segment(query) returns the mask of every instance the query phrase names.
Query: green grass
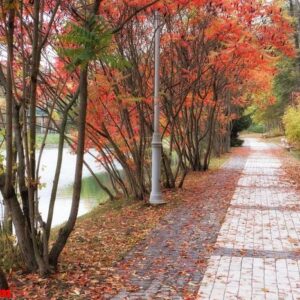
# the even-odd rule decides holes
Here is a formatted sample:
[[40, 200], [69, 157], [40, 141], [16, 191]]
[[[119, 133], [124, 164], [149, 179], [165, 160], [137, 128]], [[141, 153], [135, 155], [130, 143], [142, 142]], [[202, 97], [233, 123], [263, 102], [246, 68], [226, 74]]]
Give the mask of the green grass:
[[264, 133], [266, 130], [264, 125], [258, 124], [253, 124], [245, 131], [252, 133]]
[[210, 164], [209, 167], [210, 170], [216, 170], [222, 167], [223, 164], [227, 162], [230, 157], [230, 153], [226, 153], [228, 154], [224, 154], [219, 157], [215, 157], [211, 158]]
[[[46, 140], [46, 146], [51, 145], [58, 145], [59, 141], [59, 136], [60, 135], [56, 134], [50, 133], [52, 134], [48, 134]], [[41, 146], [42, 143], [44, 138], [44, 134], [37, 134], [36, 141], [38, 146]]]
[[[89, 176], [82, 178], [82, 180], [81, 197], [86, 198], [95, 198], [100, 202], [98, 203], [103, 203], [107, 201], [109, 197], [105, 191], [99, 186], [97, 182], [93, 176]], [[102, 172], [95, 175], [98, 177], [98, 178], [108, 189], [112, 191], [112, 186], [110, 180], [109, 174], [105, 172]], [[73, 184], [71, 183], [67, 185], [61, 190], [60, 189], [60, 194], [65, 197], [72, 197], [73, 189]]]
[[261, 138], [262, 136], [262, 134], [261, 133], [257, 133], [246, 131], [244, 131], [240, 133], [239, 138], [243, 139], [244, 138]]
[[293, 157], [300, 161], [300, 150], [291, 150], [290, 153]]
[[281, 135], [281, 136], [272, 137], [268, 137], [264, 138], [264, 141], [273, 143], [279, 145], [283, 144], [281, 143], [281, 139], [285, 137]]
[[[48, 146], [50, 147], [57, 146], [59, 142], [59, 136], [60, 135], [51, 133], [47, 135], [46, 143], [46, 147]], [[36, 140], [37, 148], [40, 148], [42, 144], [44, 138], [44, 134], [37, 134], [36, 136]], [[0, 150], [4, 150], [5, 148], [5, 142], [2, 141], [4, 140], [0, 140]]]

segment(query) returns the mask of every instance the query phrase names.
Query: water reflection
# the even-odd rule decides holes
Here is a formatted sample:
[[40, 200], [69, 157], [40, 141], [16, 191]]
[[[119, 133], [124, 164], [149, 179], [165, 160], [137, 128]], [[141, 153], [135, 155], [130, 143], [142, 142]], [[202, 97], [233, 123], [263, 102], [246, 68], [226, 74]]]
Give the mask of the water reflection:
[[[63, 223], [67, 220], [70, 212], [72, 199], [72, 185], [74, 178], [75, 171], [76, 157], [70, 150], [66, 148], [63, 154], [64, 154], [61, 172], [53, 218], [53, 227]], [[38, 191], [39, 203], [39, 210], [44, 221], [46, 220], [55, 171], [57, 158], [57, 149], [48, 148], [44, 150], [41, 162], [40, 181], [44, 186]], [[105, 193], [99, 186], [94, 178], [90, 176], [90, 173], [85, 166], [83, 169], [83, 181], [80, 205], [79, 208], [78, 216], [86, 214], [99, 204], [107, 199], [107, 195]], [[108, 181], [108, 177], [103, 167], [101, 167], [96, 163], [94, 158], [90, 154], [85, 154], [85, 160], [96, 174], [100, 175], [101, 180]]]

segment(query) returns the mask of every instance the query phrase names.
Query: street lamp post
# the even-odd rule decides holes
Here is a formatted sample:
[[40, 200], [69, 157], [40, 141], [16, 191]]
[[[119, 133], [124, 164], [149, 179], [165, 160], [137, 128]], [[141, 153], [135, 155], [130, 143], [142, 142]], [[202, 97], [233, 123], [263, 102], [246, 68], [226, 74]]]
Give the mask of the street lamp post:
[[162, 145], [161, 136], [159, 128], [160, 110], [159, 104], [160, 104], [159, 98], [160, 82], [160, 74], [159, 76], [160, 68], [160, 36], [161, 32], [160, 25], [160, 17], [158, 12], [156, 10], [155, 15], [155, 67], [154, 90], [154, 129], [152, 141], [152, 188], [149, 202], [153, 205], [157, 205], [167, 203], [163, 200], [160, 188], [161, 162]]

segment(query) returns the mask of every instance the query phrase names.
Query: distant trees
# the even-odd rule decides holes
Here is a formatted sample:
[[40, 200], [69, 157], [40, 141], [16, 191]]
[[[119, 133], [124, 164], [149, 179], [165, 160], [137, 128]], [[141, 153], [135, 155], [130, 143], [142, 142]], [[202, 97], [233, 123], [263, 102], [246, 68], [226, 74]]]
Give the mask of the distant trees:
[[299, 147], [300, 143], [300, 118], [299, 111], [300, 113], [299, 104], [300, 82], [300, 2], [297, 0], [289, 0], [289, 8], [290, 14], [293, 19], [293, 24], [295, 29], [294, 38], [295, 47], [297, 51], [297, 55], [294, 59], [284, 60], [281, 64], [281, 71], [278, 76], [276, 76], [274, 85], [277, 98], [277, 102], [281, 112], [279, 114], [282, 118], [285, 133], [288, 141]]
[[293, 42], [296, 50], [295, 55], [289, 58], [283, 57], [276, 63], [277, 73], [273, 80], [273, 85], [272, 90], [275, 97], [274, 102], [263, 109], [259, 109], [259, 105], [254, 105], [252, 110], [253, 114], [253, 121], [257, 124], [261, 124], [269, 134], [284, 134], [283, 117], [290, 105], [294, 105], [300, 89], [300, 58], [299, 54], [300, 28], [300, 21], [299, 17], [300, 13], [300, 2], [297, 0], [290, 0], [284, 2], [283, 10], [291, 16], [291, 24], [294, 29], [292, 42]]

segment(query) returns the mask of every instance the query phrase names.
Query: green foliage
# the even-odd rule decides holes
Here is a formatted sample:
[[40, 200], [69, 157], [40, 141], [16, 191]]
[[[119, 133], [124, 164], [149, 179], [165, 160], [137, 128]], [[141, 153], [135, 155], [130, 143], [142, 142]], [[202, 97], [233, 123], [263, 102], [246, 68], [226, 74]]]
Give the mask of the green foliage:
[[0, 143], [3, 142], [5, 135], [5, 128], [0, 128]]
[[288, 140], [293, 143], [300, 143], [300, 106], [296, 106], [298, 107], [289, 107], [286, 111], [283, 118], [283, 123], [285, 128], [285, 132]]
[[247, 115], [244, 115], [240, 118], [233, 121], [232, 123], [231, 138], [234, 139], [238, 137], [238, 133], [244, 130], [248, 129], [252, 122], [251, 117], [249, 114], [245, 114]]
[[[299, 73], [296, 66], [296, 59], [292, 58], [284, 58], [278, 63], [277, 68], [279, 69], [279, 73], [276, 76], [273, 83], [273, 93], [275, 97], [276, 101], [274, 104], [262, 109], [254, 104], [245, 111], [250, 114], [253, 122], [252, 126], [249, 129], [249, 131], [260, 133], [267, 131], [277, 130], [281, 124], [284, 113], [288, 105], [289, 105], [292, 93], [298, 89], [299, 81]], [[279, 130], [281, 135], [283, 133]]]
[[231, 143], [230, 146], [233, 147], [241, 147], [243, 145], [244, 141], [240, 139], [236, 138], [235, 139], [231, 139]]
[[299, 83], [299, 74], [297, 66], [296, 59], [295, 58], [291, 59], [286, 58], [281, 61], [278, 65], [280, 72], [276, 76], [273, 85], [273, 90], [277, 100], [276, 104], [274, 106], [277, 110], [281, 117], [284, 113], [285, 109], [289, 103], [290, 97], [292, 92], [298, 89]]
[[[52, 145], [58, 145], [59, 141], [59, 134], [53, 133], [48, 133], [46, 140], [46, 144], [47, 146]], [[37, 142], [36, 142], [38, 147], [40, 147], [41, 146], [44, 139], [44, 134], [37, 134], [36, 138]]]
[[85, 27], [71, 22], [67, 24], [68, 33], [64, 34], [60, 38], [65, 47], [59, 49], [59, 56], [66, 57], [70, 60], [70, 62], [67, 68], [71, 71], [79, 66], [84, 67], [91, 61], [99, 59], [106, 63], [113, 68], [118, 68], [127, 66], [127, 62], [119, 56], [113, 53], [111, 46], [112, 44], [112, 35], [111, 31], [101, 16], [95, 16], [89, 20]]
[[264, 133], [265, 131], [266, 130], [264, 125], [263, 124], [259, 124], [253, 123], [252, 124], [248, 129], [249, 132], [258, 133]]
[[244, 130], [248, 129], [252, 122], [250, 114], [245, 114], [240, 118], [233, 121], [232, 123], [231, 138], [230, 143], [231, 147], [241, 147], [244, 141], [238, 138], [240, 132]]
[[291, 149], [290, 153], [294, 156], [293, 157], [297, 159], [298, 160], [300, 160], [300, 150], [296, 149]]
[[290, 102], [291, 98], [291, 94], [298, 89], [299, 83], [299, 73], [297, 70], [296, 59], [292, 58], [284, 58], [278, 63], [277, 68], [279, 69], [279, 73], [276, 76], [273, 83], [273, 93], [276, 99], [276, 102], [264, 109], [259, 108], [254, 105], [248, 109], [248, 112], [253, 111], [252, 119], [254, 123], [264, 125], [270, 128], [276, 127], [280, 124], [285, 111]]
[[1, 228], [0, 230], [0, 265], [5, 271], [9, 271], [13, 269], [18, 269], [22, 266], [22, 262], [20, 250], [16, 244], [15, 236], [11, 236], [1, 231]]

